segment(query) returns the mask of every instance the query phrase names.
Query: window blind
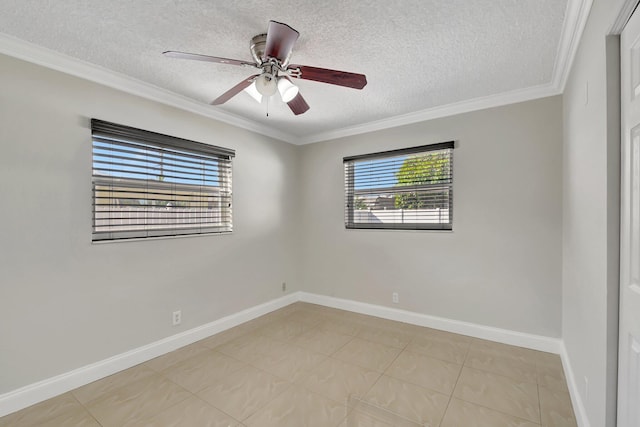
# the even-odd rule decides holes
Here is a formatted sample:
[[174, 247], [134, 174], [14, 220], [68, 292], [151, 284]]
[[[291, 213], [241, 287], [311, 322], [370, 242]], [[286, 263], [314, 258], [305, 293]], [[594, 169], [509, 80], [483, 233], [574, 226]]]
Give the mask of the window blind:
[[92, 176], [93, 196], [93, 241], [230, 232], [232, 228], [232, 160], [235, 154], [233, 150], [125, 126], [92, 118], [93, 172]]
[[390, 151], [347, 157], [343, 158], [345, 187], [345, 228], [386, 229], [410, 229], [419, 230], [430, 229], [451, 230], [453, 214], [453, 155], [454, 141]]

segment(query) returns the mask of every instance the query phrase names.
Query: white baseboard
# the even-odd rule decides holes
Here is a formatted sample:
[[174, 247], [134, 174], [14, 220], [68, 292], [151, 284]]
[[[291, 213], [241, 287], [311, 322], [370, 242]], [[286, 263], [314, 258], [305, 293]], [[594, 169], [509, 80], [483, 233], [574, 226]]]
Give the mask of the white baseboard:
[[0, 417], [19, 410], [87, 384], [149, 360], [228, 329], [286, 306], [299, 300], [299, 293], [293, 293], [244, 310], [209, 323], [126, 352], [71, 371], [0, 395]]
[[561, 353], [560, 353], [567, 382], [578, 427], [591, 427], [590, 423], [587, 416], [585, 407], [580, 394], [570, 361], [564, 342], [561, 345]]
[[[247, 309], [206, 324], [112, 357], [36, 383], [23, 387], [0, 396], [0, 417], [95, 381], [213, 335], [296, 302], [301, 301], [378, 317], [447, 331], [517, 346], [561, 354], [566, 372], [570, 373], [566, 351], [560, 339], [529, 334], [428, 315], [350, 300], [303, 292], [297, 292]], [[573, 400], [576, 395], [575, 381], [571, 377], [570, 384]], [[584, 408], [574, 400], [577, 418], [580, 407], [584, 415]], [[582, 416], [585, 421], [579, 423], [579, 427], [590, 427], [586, 421], [586, 417]]]
[[382, 318], [451, 332], [502, 343], [548, 352], [560, 354], [562, 341], [558, 338], [554, 338], [492, 327], [434, 316], [393, 308], [322, 295], [300, 292], [300, 301], [341, 309]]

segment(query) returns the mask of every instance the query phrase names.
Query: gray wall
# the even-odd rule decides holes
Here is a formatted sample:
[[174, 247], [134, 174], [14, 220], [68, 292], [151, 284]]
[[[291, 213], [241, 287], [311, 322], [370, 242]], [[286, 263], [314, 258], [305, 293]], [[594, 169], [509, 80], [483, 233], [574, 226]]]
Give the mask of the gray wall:
[[615, 426], [618, 304], [619, 188], [619, 132], [620, 122], [617, 112], [619, 98], [617, 44], [615, 39], [608, 42], [606, 36], [623, 1], [595, 0], [580, 44], [564, 94], [563, 211], [563, 337], [578, 390], [589, 422], [591, 426]]
[[[0, 159], [0, 280], [0, 367], [0, 394], [66, 372], [200, 325], [282, 295], [279, 284], [287, 280], [289, 291], [300, 290], [407, 309], [416, 312], [551, 337], [561, 335], [562, 100], [556, 97], [485, 110], [327, 142], [297, 147], [37, 66], [0, 56], [0, 103], [2, 155]], [[234, 233], [227, 235], [91, 245], [91, 148], [88, 122], [92, 117], [234, 148]], [[345, 230], [343, 222], [343, 156], [418, 145], [455, 139], [454, 232], [402, 232]], [[170, 312], [183, 310], [183, 325], [170, 327]], [[391, 305], [391, 292], [400, 293], [400, 305]], [[44, 206], [51, 214], [38, 218]]]
[[[303, 288], [310, 292], [405, 309], [421, 313], [539, 335], [560, 337], [561, 333], [562, 111], [561, 97], [557, 96], [508, 106], [480, 111], [301, 147], [302, 225], [304, 230], [300, 259], [304, 273]], [[347, 156], [440, 142], [456, 139], [457, 147], [454, 151], [454, 232], [354, 230], [344, 230], [344, 190], [342, 157]], [[392, 292], [399, 292], [400, 304], [391, 303]]]
[[[298, 165], [296, 147], [243, 130], [20, 61], [0, 55], [0, 146], [0, 393], [7, 392], [209, 322], [282, 295], [280, 282], [287, 281], [290, 290], [297, 290], [297, 273], [293, 258], [294, 224], [298, 215], [295, 199]], [[93, 117], [236, 149], [237, 156], [234, 162], [234, 234], [121, 243], [91, 244], [91, 145], [89, 120]], [[183, 317], [180, 327], [171, 327], [171, 311], [181, 308]]]

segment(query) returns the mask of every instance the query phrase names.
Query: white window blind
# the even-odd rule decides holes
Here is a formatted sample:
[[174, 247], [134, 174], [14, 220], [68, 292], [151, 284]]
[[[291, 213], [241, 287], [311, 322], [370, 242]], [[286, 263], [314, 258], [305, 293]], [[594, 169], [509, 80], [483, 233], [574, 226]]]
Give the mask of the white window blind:
[[344, 158], [345, 198], [345, 228], [386, 229], [428, 229], [451, 230], [453, 214], [453, 155], [454, 141], [398, 150], [354, 156]]
[[91, 121], [93, 148], [93, 241], [230, 232], [232, 228], [232, 160], [236, 153], [232, 150], [94, 119]]

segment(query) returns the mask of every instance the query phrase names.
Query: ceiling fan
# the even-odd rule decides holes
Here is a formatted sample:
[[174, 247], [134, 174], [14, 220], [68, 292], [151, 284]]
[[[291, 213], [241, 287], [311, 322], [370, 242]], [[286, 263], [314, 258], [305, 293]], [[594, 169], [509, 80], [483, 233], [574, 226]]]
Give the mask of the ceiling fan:
[[176, 51], [166, 51], [162, 53], [168, 57], [203, 61], [249, 67], [260, 70], [260, 72], [245, 79], [213, 101], [211, 105], [219, 105], [226, 102], [243, 90], [259, 102], [265, 97], [269, 97], [279, 92], [282, 99], [295, 115], [302, 114], [310, 108], [291, 79], [302, 79], [342, 86], [357, 89], [361, 89], [367, 84], [366, 75], [301, 65], [293, 65], [289, 63], [290, 58], [294, 44], [299, 36], [298, 31], [283, 23], [270, 20], [267, 33], [254, 36], [251, 40], [250, 49], [254, 62], [245, 61]]

